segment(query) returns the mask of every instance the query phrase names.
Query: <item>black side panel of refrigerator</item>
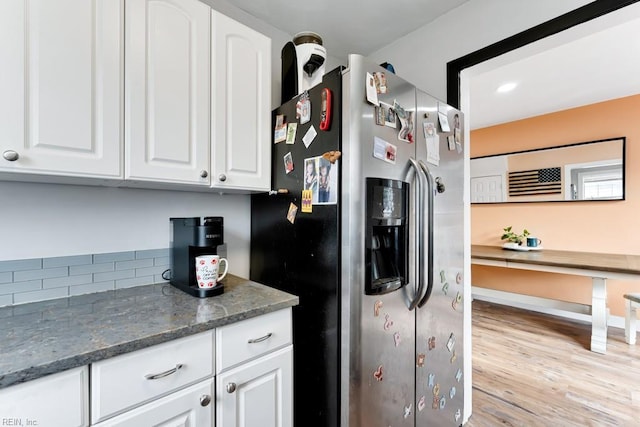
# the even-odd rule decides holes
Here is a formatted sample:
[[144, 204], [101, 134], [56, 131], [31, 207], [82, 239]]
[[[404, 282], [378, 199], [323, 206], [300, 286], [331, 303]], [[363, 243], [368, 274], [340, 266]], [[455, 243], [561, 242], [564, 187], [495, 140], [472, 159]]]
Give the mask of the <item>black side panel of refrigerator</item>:
[[[341, 149], [341, 97], [342, 67], [325, 74], [321, 84], [308, 91], [311, 104], [311, 121], [301, 125], [296, 117], [296, 106], [299, 96], [284, 104], [273, 112], [272, 121], [275, 127], [276, 115], [283, 114], [287, 123], [298, 123], [294, 145], [284, 141], [272, 146], [272, 189], [288, 189], [288, 194], [269, 195], [265, 194], [253, 195], [251, 201], [251, 256], [250, 279], [299, 296], [300, 304], [293, 308], [294, 369], [294, 426], [339, 426], [340, 324], [340, 188], [330, 188], [335, 204], [313, 204], [311, 213], [302, 213], [305, 160]], [[331, 92], [331, 125], [327, 130], [320, 130], [322, 107], [322, 92], [327, 87]], [[307, 148], [302, 140], [312, 125], [318, 134]], [[293, 224], [286, 218], [291, 203], [299, 208]], [[286, 174], [284, 155], [291, 153], [294, 169]], [[340, 184], [342, 158], [330, 167], [337, 171], [336, 187]]]

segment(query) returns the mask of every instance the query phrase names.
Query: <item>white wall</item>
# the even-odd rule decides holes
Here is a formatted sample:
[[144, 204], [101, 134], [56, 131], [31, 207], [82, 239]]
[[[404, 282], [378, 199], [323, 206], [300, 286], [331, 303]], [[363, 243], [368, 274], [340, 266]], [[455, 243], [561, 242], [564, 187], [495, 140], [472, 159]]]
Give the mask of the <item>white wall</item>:
[[249, 269], [250, 197], [246, 195], [223, 195], [204, 193], [65, 185], [0, 182], [1, 213], [0, 260], [63, 256], [161, 248], [169, 247], [169, 217], [207, 216], [223, 216], [230, 268], [233, 273], [247, 277]]
[[397, 74], [415, 84], [433, 96], [446, 101], [446, 64], [451, 61], [541, 23], [591, 2], [593, 0], [540, 0], [536, 1], [510, 0], [471, 0], [419, 29], [373, 53], [368, 57], [379, 63], [387, 61], [393, 64]]

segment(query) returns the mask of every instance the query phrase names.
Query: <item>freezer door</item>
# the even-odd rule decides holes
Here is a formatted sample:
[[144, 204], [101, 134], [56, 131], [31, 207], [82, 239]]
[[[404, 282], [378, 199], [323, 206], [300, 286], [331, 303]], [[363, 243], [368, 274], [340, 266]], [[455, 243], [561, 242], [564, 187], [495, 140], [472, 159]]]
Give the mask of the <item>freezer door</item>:
[[[463, 186], [463, 145], [462, 113], [419, 91], [417, 95], [418, 106], [417, 157], [428, 169], [434, 180], [436, 188], [432, 209], [434, 214], [432, 231], [434, 244], [433, 290], [429, 299], [423, 302], [417, 310], [416, 366], [416, 426], [458, 426], [462, 423], [463, 404], [463, 305], [461, 300], [463, 293], [463, 253], [464, 249]], [[445, 115], [449, 126], [448, 132], [442, 125], [444, 120], [439, 119], [439, 114]], [[435, 129], [435, 135], [431, 134], [431, 129]]]
[[[408, 284], [393, 292], [375, 295], [365, 295], [365, 252], [367, 235], [365, 231], [367, 198], [365, 182], [367, 178], [406, 181], [410, 158], [415, 157], [415, 144], [399, 140], [400, 122], [391, 115], [395, 127], [376, 124], [376, 111], [373, 105], [366, 102], [365, 89], [367, 73], [385, 72], [388, 93], [379, 95], [380, 100], [392, 107], [395, 100], [406, 112], [415, 114], [415, 90], [413, 86], [378, 66], [364, 62], [361, 56], [350, 55], [348, 70], [343, 80], [344, 97], [343, 108], [343, 150], [342, 237], [342, 391], [341, 426], [357, 427], [414, 426], [415, 407], [415, 311], [409, 310], [410, 299], [415, 296], [415, 262], [410, 262]], [[408, 251], [411, 259], [415, 248], [415, 223], [410, 223]], [[410, 216], [415, 215], [415, 202], [411, 196], [408, 210]], [[410, 184], [409, 193], [413, 196], [413, 188]]]

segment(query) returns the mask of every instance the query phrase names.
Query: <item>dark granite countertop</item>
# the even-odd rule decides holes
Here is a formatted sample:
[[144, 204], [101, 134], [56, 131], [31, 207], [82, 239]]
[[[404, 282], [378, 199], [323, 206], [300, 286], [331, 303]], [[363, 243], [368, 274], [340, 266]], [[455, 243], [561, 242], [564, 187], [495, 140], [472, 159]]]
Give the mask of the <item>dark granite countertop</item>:
[[224, 281], [226, 291], [222, 295], [202, 299], [191, 296], [168, 284], [158, 284], [78, 296], [22, 305], [0, 308], [0, 388], [2, 388], [154, 345], [281, 309], [297, 305], [299, 297], [229, 274]]

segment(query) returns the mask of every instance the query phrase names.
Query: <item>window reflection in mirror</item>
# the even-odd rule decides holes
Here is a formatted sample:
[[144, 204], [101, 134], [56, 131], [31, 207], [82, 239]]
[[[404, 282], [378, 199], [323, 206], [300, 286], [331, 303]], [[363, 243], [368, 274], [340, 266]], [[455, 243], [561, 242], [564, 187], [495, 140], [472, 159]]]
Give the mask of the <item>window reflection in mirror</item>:
[[625, 137], [586, 142], [533, 150], [472, 158], [471, 163], [471, 203], [533, 202], [602, 200], [624, 200], [624, 169]]

